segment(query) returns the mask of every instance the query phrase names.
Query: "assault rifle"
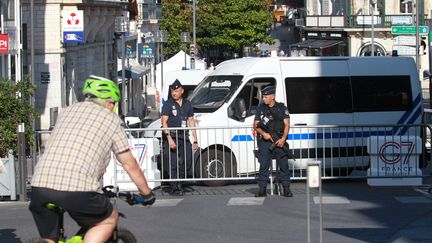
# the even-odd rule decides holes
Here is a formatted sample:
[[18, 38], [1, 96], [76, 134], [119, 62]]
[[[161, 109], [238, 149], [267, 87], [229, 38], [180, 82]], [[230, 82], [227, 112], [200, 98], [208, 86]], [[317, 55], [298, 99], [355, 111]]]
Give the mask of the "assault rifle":
[[[260, 128], [269, 133], [273, 141], [272, 145], [269, 148], [269, 149], [272, 153], [273, 151], [276, 147], [276, 142], [282, 137], [270, 127], [266, 125], [262, 125], [260, 122], [259, 126]], [[289, 146], [289, 145], [285, 140], [285, 142], [281, 149], [282, 149], [284, 153], [279, 157], [282, 158], [286, 156], [288, 156], [289, 159], [291, 159], [295, 160], [294, 154], [290, 151]]]
[[[289, 159], [291, 159], [295, 160], [295, 158], [293, 154], [289, 148], [289, 144], [285, 141], [285, 142], [281, 149], [282, 149], [284, 153], [279, 157], [282, 158], [286, 156], [288, 156]], [[276, 135], [278, 134], [271, 131], [268, 131], [268, 132], [272, 138], [273, 142], [274, 141], [270, 147], [269, 148], [269, 149], [272, 153], [273, 151], [276, 147], [276, 143], [280, 138], [280, 136]]]

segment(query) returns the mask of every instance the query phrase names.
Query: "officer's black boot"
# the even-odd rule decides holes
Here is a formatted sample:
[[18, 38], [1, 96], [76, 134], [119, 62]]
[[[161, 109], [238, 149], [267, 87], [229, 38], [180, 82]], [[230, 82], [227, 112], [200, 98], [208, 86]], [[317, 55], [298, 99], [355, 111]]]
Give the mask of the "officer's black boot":
[[181, 182], [178, 182], [177, 185], [178, 192], [176, 193], [180, 196], [183, 196], [184, 194], [184, 192], [183, 187]]
[[290, 189], [290, 188], [289, 184], [288, 186], [284, 186], [284, 190], [283, 195], [285, 197], [293, 197], [293, 194]]
[[266, 187], [264, 187], [260, 186], [258, 191], [255, 195], [255, 197], [266, 197], [267, 193], [266, 191]]
[[171, 182], [170, 185], [171, 189], [171, 193], [175, 193], [178, 189], [177, 186], [177, 182]]

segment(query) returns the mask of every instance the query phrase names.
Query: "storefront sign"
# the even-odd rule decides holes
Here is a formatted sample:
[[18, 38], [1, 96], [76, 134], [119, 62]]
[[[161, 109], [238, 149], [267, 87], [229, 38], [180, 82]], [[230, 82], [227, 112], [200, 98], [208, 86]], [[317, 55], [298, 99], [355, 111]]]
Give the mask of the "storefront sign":
[[412, 16], [393, 16], [391, 17], [392, 25], [411, 25], [412, 23]]
[[8, 54], [9, 47], [8, 43], [9, 45], [9, 39], [7, 34], [0, 34], [0, 54]]
[[381, 24], [381, 18], [380, 18], [377, 16], [373, 16], [375, 18], [372, 18], [372, 16], [366, 16], [362, 15], [363, 16], [357, 16], [356, 21], [358, 25], [372, 25], [372, 19], [374, 25], [379, 24]]
[[62, 12], [63, 14], [63, 37], [64, 43], [69, 43], [74, 42], [83, 43], [84, 41], [84, 23], [83, 10], [70, 10], [66, 11], [66, 10]]
[[49, 83], [50, 83], [50, 72], [41, 72], [40, 76], [41, 80], [41, 83], [46, 83], [44, 84]]

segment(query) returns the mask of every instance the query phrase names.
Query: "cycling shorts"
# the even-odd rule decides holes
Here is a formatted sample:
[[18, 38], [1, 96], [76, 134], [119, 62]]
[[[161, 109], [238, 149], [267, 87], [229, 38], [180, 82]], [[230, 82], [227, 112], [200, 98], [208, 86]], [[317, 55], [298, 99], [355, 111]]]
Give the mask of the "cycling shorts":
[[43, 238], [58, 239], [58, 229], [59, 219], [58, 214], [44, 207], [48, 203], [53, 203], [65, 209], [69, 214], [78, 224], [81, 228], [88, 228], [93, 226], [109, 217], [113, 211], [113, 207], [109, 199], [105, 195], [95, 192], [73, 192], [59, 191], [46, 188], [33, 187], [31, 193], [31, 201], [29, 207], [34, 219], [41, 237]]

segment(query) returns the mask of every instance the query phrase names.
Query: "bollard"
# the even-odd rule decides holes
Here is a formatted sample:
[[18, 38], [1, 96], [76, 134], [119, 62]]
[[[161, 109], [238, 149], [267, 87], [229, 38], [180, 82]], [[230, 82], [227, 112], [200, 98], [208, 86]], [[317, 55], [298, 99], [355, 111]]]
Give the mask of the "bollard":
[[322, 220], [322, 196], [321, 175], [321, 165], [320, 161], [317, 161], [313, 162], [309, 162], [307, 166], [307, 237], [308, 241], [306, 242], [310, 243], [311, 242], [310, 221], [310, 193], [309, 188], [319, 188], [319, 192], [320, 202], [319, 208], [320, 216], [319, 215], [320, 223], [320, 243], [324, 242], [323, 241]]
[[25, 124], [21, 122], [18, 126], [18, 153], [19, 181], [19, 200], [22, 201], [26, 201], [27, 199], [27, 190], [26, 185], [27, 171], [26, 150], [25, 128]]

